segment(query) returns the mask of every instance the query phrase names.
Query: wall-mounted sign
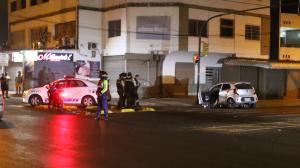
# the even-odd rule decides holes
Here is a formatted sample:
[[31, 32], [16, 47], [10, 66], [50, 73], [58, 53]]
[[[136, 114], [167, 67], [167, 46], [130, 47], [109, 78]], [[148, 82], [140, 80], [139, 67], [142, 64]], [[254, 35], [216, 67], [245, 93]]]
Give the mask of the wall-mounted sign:
[[38, 52], [38, 56], [37, 60], [42, 60], [57, 61], [66, 60], [73, 61], [73, 53], [60, 53], [44, 52]]
[[8, 54], [4, 53], [0, 53], [0, 66], [8, 66], [9, 56]]
[[137, 34], [136, 38], [139, 39], [143, 39], [162, 40], [170, 40], [170, 30], [171, 20], [170, 16], [137, 16], [137, 24], [136, 26]]
[[19, 52], [12, 52], [12, 62], [23, 62], [24, 60], [24, 55]]

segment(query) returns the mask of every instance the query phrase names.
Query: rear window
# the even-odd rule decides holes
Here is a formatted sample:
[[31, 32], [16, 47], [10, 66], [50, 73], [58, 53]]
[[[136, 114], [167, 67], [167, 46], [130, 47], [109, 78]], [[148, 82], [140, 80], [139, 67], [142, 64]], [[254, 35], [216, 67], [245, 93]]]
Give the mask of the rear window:
[[252, 89], [253, 88], [250, 84], [242, 83], [241, 84], [237, 84], [235, 85], [237, 89]]

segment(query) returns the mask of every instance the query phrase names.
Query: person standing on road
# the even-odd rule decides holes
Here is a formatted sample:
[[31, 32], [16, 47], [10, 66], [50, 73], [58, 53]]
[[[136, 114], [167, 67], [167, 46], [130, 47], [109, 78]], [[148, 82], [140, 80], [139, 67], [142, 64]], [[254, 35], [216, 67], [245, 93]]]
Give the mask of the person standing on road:
[[8, 94], [9, 88], [9, 82], [11, 78], [10, 77], [6, 71], [5, 75], [6, 81], [6, 93], [5, 91], [6, 98], [9, 98]]
[[108, 85], [107, 72], [103, 71], [101, 71], [100, 74], [100, 79], [98, 83], [97, 95], [98, 105], [96, 117], [96, 120], [99, 120], [100, 118], [102, 107], [104, 111], [104, 117], [107, 122], [108, 118], [108, 100], [107, 102], [108, 96]]
[[16, 95], [21, 95], [21, 89], [23, 82], [23, 77], [20, 70], [19, 72], [18, 70], [18, 73], [16, 77], [15, 78], [15, 83], [16, 91]]
[[134, 106], [138, 106], [137, 107], [139, 106], [139, 102], [138, 89], [140, 86], [141, 85], [139, 81], [139, 76], [137, 73], [134, 78]]
[[132, 107], [134, 106], [134, 83], [133, 81], [131, 72], [128, 72], [127, 75], [125, 82], [125, 87], [126, 103], [127, 107], [131, 108]]
[[119, 73], [119, 77], [116, 82], [117, 92], [119, 96], [118, 105], [119, 108], [124, 108], [125, 106], [125, 81], [126, 75], [125, 73], [121, 73], [120, 75]]
[[55, 85], [50, 83], [48, 89], [47, 93], [48, 95], [48, 110], [51, 110], [51, 106], [53, 108], [55, 106], [54, 103], [54, 94], [56, 87], [55, 89]]
[[6, 89], [7, 91], [7, 81], [5, 76], [3, 72], [0, 79], [1, 87], [2, 96], [5, 97]]

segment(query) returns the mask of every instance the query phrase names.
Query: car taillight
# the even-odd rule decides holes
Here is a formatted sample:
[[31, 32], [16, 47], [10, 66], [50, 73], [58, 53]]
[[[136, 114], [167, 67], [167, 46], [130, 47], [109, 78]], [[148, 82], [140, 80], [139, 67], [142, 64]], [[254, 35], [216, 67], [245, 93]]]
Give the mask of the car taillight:
[[237, 93], [237, 89], [235, 88], [234, 90], [234, 94], [240, 95]]
[[60, 95], [62, 97], [66, 97], [67, 95], [67, 93], [65, 92], [61, 92]]

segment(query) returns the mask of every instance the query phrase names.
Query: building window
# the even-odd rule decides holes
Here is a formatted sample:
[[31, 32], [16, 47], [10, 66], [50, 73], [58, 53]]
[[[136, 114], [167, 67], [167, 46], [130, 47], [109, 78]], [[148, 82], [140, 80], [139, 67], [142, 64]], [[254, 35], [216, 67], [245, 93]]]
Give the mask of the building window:
[[229, 19], [221, 19], [220, 22], [220, 36], [223, 37], [233, 38], [234, 36], [234, 21]]
[[30, 5], [32, 6], [44, 3], [48, 2], [50, 0], [30, 0]]
[[18, 2], [14, 1], [12, 2], [11, 3], [11, 12], [13, 12], [17, 10], [17, 3]]
[[282, 30], [280, 34], [280, 39], [281, 39], [280, 43], [281, 47], [294, 48], [300, 48], [300, 29], [297, 29], [293, 30]]
[[22, 9], [26, 8], [26, 0], [17, 0], [12, 2], [11, 3], [11, 12], [12, 12]]
[[249, 25], [245, 25], [245, 39], [250, 40], [260, 40], [260, 27], [258, 26]]
[[44, 27], [40, 27], [34, 28], [30, 30], [31, 40], [32, 48], [37, 49], [41, 48], [45, 48], [46, 46], [46, 44], [48, 40], [48, 29], [45, 25]]
[[55, 25], [55, 38], [57, 42], [58, 40], [59, 45], [58, 48], [75, 48], [75, 44], [76, 28], [76, 22], [74, 21], [71, 22], [61, 23]]
[[112, 37], [121, 36], [121, 20], [117, 20], [113, 21], [109, 21], [108, 26], [109, 32], [108, 37]]
[[202, 26], [203, 26], [202, 32], [201, 35], [203, 37], [207, 37], [207, 26], [205, 21], [195, 20], [189, 20], [189, 36], [199, 36]]

